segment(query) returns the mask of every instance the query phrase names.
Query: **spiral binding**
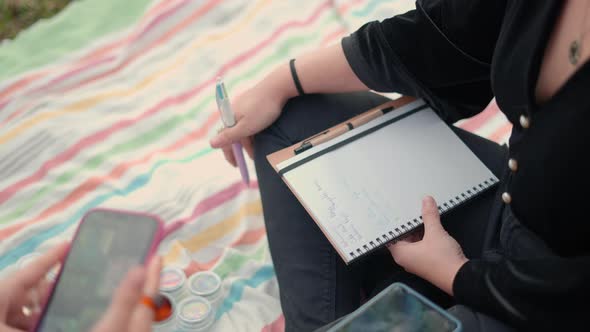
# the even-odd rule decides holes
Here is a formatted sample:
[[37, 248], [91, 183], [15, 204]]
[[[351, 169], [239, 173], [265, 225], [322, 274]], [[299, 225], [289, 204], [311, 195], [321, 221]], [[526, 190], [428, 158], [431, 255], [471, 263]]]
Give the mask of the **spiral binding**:
[[[400, 239], [400, 238], [414, 230], [423, 224], [421, 215], [408, 221], [399, 226], [394, 229], [389, 231], [381, 236], [349, 252], [349, 256], [350, 262], [358, 259], [384, 246], [389, 243]], [[439, 213], [442, 214], [446, 213], [458, 206], [459, 206], [478, 195], [480, 193], [490, 188], [500, 181], [496, 178], [490, 178], [481, 183], [457, 195], [454, 199], [450, 199], [438, 206]]]

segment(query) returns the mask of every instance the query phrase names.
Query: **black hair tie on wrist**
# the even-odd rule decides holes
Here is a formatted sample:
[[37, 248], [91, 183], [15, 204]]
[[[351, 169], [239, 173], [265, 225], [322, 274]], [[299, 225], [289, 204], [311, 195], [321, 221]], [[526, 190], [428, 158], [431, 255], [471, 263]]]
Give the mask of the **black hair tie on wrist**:
[[305, 93], [302, 88], [301, 83], [298, 77], [295, 67], [295, 59], [291, 59], [290, 62], [290, 68], [292, 76], [294, 82], [299, 95], [304, 95]]

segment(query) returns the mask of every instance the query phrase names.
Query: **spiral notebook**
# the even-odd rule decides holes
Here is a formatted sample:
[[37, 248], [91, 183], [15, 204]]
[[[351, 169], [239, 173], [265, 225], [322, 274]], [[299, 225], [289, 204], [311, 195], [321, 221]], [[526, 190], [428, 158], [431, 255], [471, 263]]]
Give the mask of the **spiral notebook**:
[[[293, 153], [298, 144], [267, 156], [269, 161], [314, 220], [346, 263], [350, 263], [409, 233], [422, 225], [421, 214], [421, 202], [424, 195], [432, 195], [437, 202], [442, 215], [496, 184], [499, 180], [466, 146], [423, 100], [411, 100], [402, 98], [380, 106], [395, 109], [361, 126], [351, 129], [329, 141], [297, 154]], [[346, 122], [330, 129], [347, 125]]]

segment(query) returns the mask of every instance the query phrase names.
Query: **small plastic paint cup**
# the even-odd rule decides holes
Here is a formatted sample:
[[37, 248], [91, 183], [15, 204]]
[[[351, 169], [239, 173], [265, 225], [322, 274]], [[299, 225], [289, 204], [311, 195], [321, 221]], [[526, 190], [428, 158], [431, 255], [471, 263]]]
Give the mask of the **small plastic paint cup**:
[[221, 279], [216, 273], [209, 271], [202, 271], [194, 274], [189, 278], [188, 283], [188, 287], [192, 295], [204, 297], [211, 303], [213, 307], [217, 308], [219, 304], [222, 297]]
[[204, 331], [210, 327], [213, 323], [215, 318], [215, 311], [208, 300], [199, 296], [191, 296], [178, 303], [177, 320], [177, 327], [181, 332], [196, 331]]
[[187, 294], [187, 290], [185, 286], [186, 282], [186, 276], [183, 270], [177, 267], [166, 267], [161, 270], [160, 277], [160, 291], [168, 295], [177, 301]]
[[163, 293], [159, 293], [156, 298], [156, 304], [157, 308], [154, 314], [154, 320], [152, 326], [152, 330], [155, 332], [170, 332], [175, 331], [176, 321], [176, 307], [174, 299], [170, 296]]

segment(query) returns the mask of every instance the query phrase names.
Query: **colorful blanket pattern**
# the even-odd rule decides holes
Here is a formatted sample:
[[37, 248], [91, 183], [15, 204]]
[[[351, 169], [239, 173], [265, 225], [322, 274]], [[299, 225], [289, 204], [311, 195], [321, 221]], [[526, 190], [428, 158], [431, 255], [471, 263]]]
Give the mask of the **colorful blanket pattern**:
[[[213, 330], [280, 331], [285, 327], [278, 296], [278, 288], [267, 246], [259, 196], [256, 185], [248, 189], [241, 184], [239, 172], [226, 165], [220, 153], [215, 153], [208, 145], [208, 139], [220, 124], [214, 102], [213, 86], [216, 76], [223, 75], [233, 96], [263, 77], [272, 67], [302, 52], [335, 42], [367, 21], [384, 18], [411, 9], [413, 1], [355, 0], [272, 1], [268, 0], [128, 0], [87, 0], [74, 3], [55, 18], [37, 24], [13, 41], [0, 44], [0, 274], [13, 270], [19, 258], [31, 252], [41, 252], [56, 242], [70, 238], [81, 216], [92, 207], [103, 207], [142, 211], [158, 215], [168, 222], [183, 221], [185, 226], [166, 240], [159, 251], [167, 264], [179, 265], [189, 273], [211, 269], [222, 276], [225, 295]], [[460, 123], [462, 127], [499, 141], [505, 140], [510, 128], [501, 114], [491, 108], [477, 117]]]

